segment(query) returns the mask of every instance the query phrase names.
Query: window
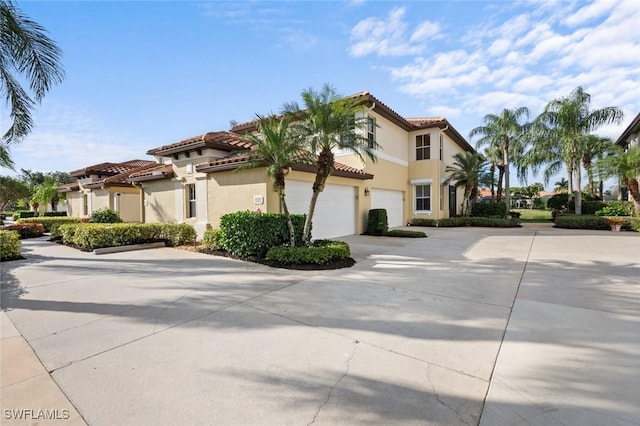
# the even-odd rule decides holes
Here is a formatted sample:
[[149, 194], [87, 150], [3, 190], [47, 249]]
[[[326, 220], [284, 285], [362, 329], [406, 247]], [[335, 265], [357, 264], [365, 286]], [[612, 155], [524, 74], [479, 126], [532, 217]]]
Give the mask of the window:
[[87, 216], [89, 215], [88, 196], [87, 194], [83, 194], [83, 216]]
[[445, 187], [446, 186], [442, 185], [440, 187], [440, 201], [439, 203], [441, 212], [442, 211], [444, 211], [444, 203], [445, 191]]
[[371, 150], [375, 147], [376, 133], [375, 135], [376, 125], [375, 118], [369, 117], [367, 119], [367, 132], [368, 146]]
[[186, 187], [188, 196], [187, 209], [187, 217], [192, 218], [196, 217], [196, 195], [195, 184], [187, 184]]
[[430, 141], [430, 134], [423, 135], [416, 135], [416, 160], [425, 160], [430, 159], [430, 151], [431, 146]]
[[440, 134], [439, 141], [439, 157], [440, 161], [443, 161], [443, 136], [444, 135]]
[[421, 184], [419, 185], [415, 185], [415, 207], [416, 211], [431, 211], [431, 184]]

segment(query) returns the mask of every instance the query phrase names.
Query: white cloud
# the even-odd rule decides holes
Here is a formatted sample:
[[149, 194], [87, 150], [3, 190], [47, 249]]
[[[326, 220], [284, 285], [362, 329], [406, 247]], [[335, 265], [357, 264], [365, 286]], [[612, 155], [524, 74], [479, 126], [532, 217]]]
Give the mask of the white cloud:
[[419, 24], [414, 31], [408, 31], [408, 25], [403, 18], [407, 9], [400, 7], [393, 8], [385, 19], [370, 17], [358, 22], [351, 31], [351, 39], [352, 43], [348, 52], [355, 57], [360, 57], [375, 54], [379, 56], [394, 56], [413, 55], [422, 53], [427, 46], [424, 41], [439, 37], [441, 30], [440, 24], [436, 22], [425, 21]]
[[610, 11], [612, 6], [615, 3], [611, 0], [597, 0], [583, 7], [574, 13], [566, 17], [563, 22], [569, 26], [576, 26], [606, 15]]

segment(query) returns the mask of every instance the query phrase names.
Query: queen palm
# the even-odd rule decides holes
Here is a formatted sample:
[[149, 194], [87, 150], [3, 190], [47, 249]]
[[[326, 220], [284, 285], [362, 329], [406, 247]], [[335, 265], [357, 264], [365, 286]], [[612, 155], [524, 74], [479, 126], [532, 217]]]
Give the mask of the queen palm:
[[365, 108], [364, 100], [357, 98], [345, 98], [338, 94], [335, 88], [326, 83], [319, 92], [310, 87], [301, 93], [304, 109], [294, 102], [283, 105], [283, 113], [293, 116], [296, 121], [295, 130], [305, 138], [309, 151], [315, 155], [316, 176], [312, 188], [312, 194], [304, 228], [304, 244], [309, 244], [311, 240], [311, 226], [318, 197], [325, 187], [326, 181], [335, 168], [334, 150], [348, 151], [356, 154], [364, 161], [365, 156], [375, 162], [376, 158], [374, 150], [378, 147], [377, 142], [368, 140], [366, 129], [369, 120], [363, 112]]
[[626, 185], [630, 195], [634, 202], [636, 215], [640, 215], [640, 146], [630, 148], [625, 151], [616, 145], [616, 153], [603, 159], [599, 167], [602, 173], [606, 176], [615, 176], [620, 178]]
[[[0, 143], [0, 166], [12, 168], [13, 164], [9, 151], [10, 144], [18, 142], [32, 130], [34, 124], [31, 113], [36, 103], [40, 102], [53, 85], [61, 83], [64, 77], [64, 72], [61, 62], [62, 52], [54, 42], [46, 35], [46, 30], [40, 25], [26, 16], [9, 0], [0, 0], [0, 92], [10, 107], [11, 126], [4, 134]], [[20, 84], [21, 78], [27, 81], [33, 94], [33, 98]]]
[[564, 192], [568, 192], [568, 181], [563, 176], [560, 180], [555, 182], [554, 187], [554, 191], [560, 193]]
[[[613, 151], [615, 146], [613, 142], [610, 138], [593, 135], [587, 135], [586, 140], [585, 151], [582, 158], [582, 164], [587, 174], [590, 196], [596, 196], [595, 176], [598, 172], [598, 168], [594, 166], [594, 162], [596, 163], [600, 161]], [[602, 198], [602, 179], [599, 179], [599, 194]]]
[[554, 100], [547, 104], [544, 110], [534, 121], [531, 135], [535, 142], [530, 154], [530, 163], [535, 170], [540, 164], [548, 164], [544, 174], [547, 183], [550, 175], [555, 171], [559, 171], [562, 164], [566, 167], [568, 178], [570, 199], [575, 187], [576, 198], [575, 203], [575, 214], [581, 214], [581, 160], [588, 149], [590, 133], [603, 125], [620, 122], [624, 116], [622, 110], [613, 106], [606, 107], [594, 110], [590, 110], [590, 95], [584, 91], [582, 87], [578, 87], [569, 96]]
[[477, 147], [486, 146], [502, 149], [502, 159], [498, 166], [499, 171], [498, 186], [498, 200], [501, 200], [502, 182], [504, 177], [504, 197], [507, 207], [506, 214], [508, 215], [510, 202], [509, 175], [509, 166], [510, 150], [513, 149], [518, 153], [518, 158], [523, 150], [524, 141], [523, 134], [525, 125], [520, 123], [522, 117], [528, 118], [529, 114], [528, 108], [524, 107], [509, 109], [505, 108], [499, 115], [489, 114], [483, 118], [484, 126], [480, 126], [471, 130], [470, 134], [470, 138], [477, 136], [482, 136], [476, 143]]
[[291, 166], [297, 163], [311, 162], [311, 158], [303, 149], [303, 140], [292, 132], [290, 127], [291, 117], [287, 116], [278, 117], [274, 116], [262, 117], [258, 115], [258, 135], [248, 134], [243, 136], [254, 144], [253, 149], [242, 155], [247, 155], [247, 162], [236, 170], [260, 167], [266, 167], [267, 175], [273, 179], [273, 186], [278, 195], [280, 203], [289, 231], [291, 248], [296, 245], [294, 228], [286, 202], [285, 191], [285, 177]]
[[462, 208], [462, 215], [466, 216], [470, 214], [470, 203], [475, 192], [476, 196], [479, 178], [486, 166], [486, 160], [480, 153], [463, 152], [465, 153], [456, 153], [453, 157], [453, 164], [447, 166], [445, 170], [449, 175], [443, 183], [447, 185], [452, 182], [456, 187], [464, 187], [463, 203]]

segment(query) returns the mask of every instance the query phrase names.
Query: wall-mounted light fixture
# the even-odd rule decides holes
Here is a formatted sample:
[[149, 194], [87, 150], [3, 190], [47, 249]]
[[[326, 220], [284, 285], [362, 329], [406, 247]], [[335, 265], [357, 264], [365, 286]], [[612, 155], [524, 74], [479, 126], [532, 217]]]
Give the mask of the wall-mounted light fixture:
[[368, 187], [365, 187], [364, 190], [364, 195], [366, 196], [370, 196], [370, 191]]

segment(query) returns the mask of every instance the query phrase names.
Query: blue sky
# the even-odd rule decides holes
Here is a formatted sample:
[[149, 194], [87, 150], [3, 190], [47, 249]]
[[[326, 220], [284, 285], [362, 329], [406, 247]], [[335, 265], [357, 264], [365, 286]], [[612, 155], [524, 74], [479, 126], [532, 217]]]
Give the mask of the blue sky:
[[[509, 1], [389, 2], [385, 1], [283, 2], [193, 2], [189, 1], [103, 2], [81, 1], [17, 2], [24, 12], [45, 27], [64, 52], [65, 82], [51, 91], [35, 112], [36, 128], [30, 136], [11, 150], [18, 169], [69, 171], [100, 162], [147, 158], [146, 150], [210, 131], [228, 130], [230, 121], [249, 121], [258, 113], [278, 112], [284, 102], [299, 100], [301, 90], [331, 82], [344, 96], [367, 90], [405, 117], [445, 116], [463, 136], [482, 123], [482, 116], [507, 108], [528, 106], [534, 116], [552, 99], [567, 95], [580, 84], [592, 95], [592, 108], [614, 105], [623, 108], [626, 117], [621, 125], [604, 127], [596, 133], [616, 139], [640, 109], [640, 8], [636, 0], [556, 1]], [[1, 131], [8, 127], [7, 107], [0, 112]]]

